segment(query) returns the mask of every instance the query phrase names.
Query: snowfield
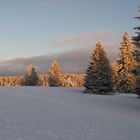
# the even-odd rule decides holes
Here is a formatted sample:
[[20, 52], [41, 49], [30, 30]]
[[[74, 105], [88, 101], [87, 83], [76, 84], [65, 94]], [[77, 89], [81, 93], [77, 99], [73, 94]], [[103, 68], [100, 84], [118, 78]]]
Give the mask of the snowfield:
[[1, 87], [0, 90], [0, 140], [140, 140], [140, 99], [136, 99], [137, 95], [116, 95], [112, 96], [84, 94], [81, 94], [82, 88], [53, 88], [31, 87]]

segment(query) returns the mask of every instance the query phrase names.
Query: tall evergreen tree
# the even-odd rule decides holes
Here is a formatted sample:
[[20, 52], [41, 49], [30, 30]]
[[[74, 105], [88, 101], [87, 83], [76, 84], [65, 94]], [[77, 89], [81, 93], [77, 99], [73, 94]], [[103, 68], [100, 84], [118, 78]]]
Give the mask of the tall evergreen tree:
[[36, 74], [35, 67], [31, 64], [30, 64], [27, 69], [27, 72], [25, 76], [24, 77], [23, 85], [26, 86], [36, 86], [37, 85], [39, 80], [38, 77], [37, 72]]
[[136, 86], [135, 83], [136, 79], [135, 81], [135, 76], [132, 72], [135, 66], [135, 62], [133, 53], [134, 47], [132, 43], [130, 42], [132, 42], [130, 37], [129, 37], [128, 33], [124, 33], [122, 42], [121, 43], [120, 52], [119, 57], [120, 57], [118, 61], [119, 69], [118, 73], [119, 79], [118, 84], [117, 86], [120, 92], [126, 93], [130, 93], [134, 92], [135, 86]]
[[[136, 31], [137, 29], [136, 33], [137, 35], [133, 37], [132, 38], [135, 48], [134, 52], [135, 58], [137, 64], [135, 68], [134, 72], [136, 76], [136, 91], [135, 89], [136, 94], [138, 94], [140, 98], [140, 26], [134, 28]], [[135, 18], [139, 20], [140, 20], [140, 16], [136, 17]], [[139, 13], [140, 11], [140, 5], [139, 7]]]
[[97, 94], [106, 94], [112, 91], [112, 73], [109, 61], [105, 52], [100, 42], [97, 42], [95, 49], [91, 55], [91, 58], [90, 63], [86, 72], [85, 81], [85, 85], [84, 83], [85, 88], [85, 92], [89, 92]]
[[62, 80], [60, 68], [59, 64], [56, 60], [54, 61], [53, 62], [50, 68], [48, 73], [49, 77], [48, 78], [49, 86], [57, 86], [55, 87], [59, 86], [62, 86], [63, 85], [63, 81]]

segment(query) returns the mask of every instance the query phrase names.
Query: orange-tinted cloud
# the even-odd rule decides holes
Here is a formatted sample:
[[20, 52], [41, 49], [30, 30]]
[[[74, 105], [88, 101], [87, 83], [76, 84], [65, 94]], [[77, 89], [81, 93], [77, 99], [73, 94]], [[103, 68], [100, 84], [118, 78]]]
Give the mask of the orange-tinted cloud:
[[92, 33], [85, 33], [80, 35], [74, 36], [74, 35], [62, 37], [58, 39], [55, 40], [53, 44], [54, 45], [63, 45], [72, 44], [79, 43], [85, 41], [93, 40], [94, 36], [94, 34]]
[[61, 37], [53, 41], [52, 44], [54, 46], [61, 46], [75, 44], [76, 46], [76, 44], [88, 42], [92, 43], [94, 42], [95, 44], [95, 41], [99, 40], [103, 41], [109, 38], [112, 34], [113, 33], [108, 32], [104, 32], [98, 33], [86, 32], [88, 33], [84, 33], [79, 35], [74, 35]]

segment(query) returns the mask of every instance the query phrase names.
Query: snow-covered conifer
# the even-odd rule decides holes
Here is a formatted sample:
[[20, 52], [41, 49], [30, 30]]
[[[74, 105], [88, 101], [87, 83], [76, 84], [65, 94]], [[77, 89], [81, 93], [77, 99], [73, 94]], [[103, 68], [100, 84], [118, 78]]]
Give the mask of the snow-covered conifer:
[[25, 76], [24, 77], [23, 85], [26, 86], [36, 86], [37, 85], [39, 80], [38, 77], [37, 72], [36, 74], [35, 67], [31, 64], [30, 64], [27, 69], [27, 72]]
[[91, 57], [90, 63], [86, 72], [85, 81], [84, 88], [85, 86], [85, 92], [88, 92], [96, 94], [107, 94], [112, 91], [112, 72], [109, 61], [107, 57], [106, 53], [102, 47], [102, 44], [99, 42], [97, 42], [96, 46], [94, 51], [92, 52]]
[[130, 93], [134, 92], [135, 86], [135, 76], [132, 72], [134, 68], [135, 64], [134, 56], [132, 52], [133, 52], [134, 48], [133, 44], [131, 43], [131, 39], [128, 34], [129, 33], [124, 33], [122, 42], [121, 43], [119, 58], [118, 63], [119, 68], [118, 73], [118, 78], [119, 78], [117, 86], [120, 92], [125, 93]]
[[[140, 26], [134, 28], [136, 31], [137, 29], [136, 34], [138, 34], [134, 37], [132, 37], [132, 38], [134, 45], [135, 48], [134, 53], [133, 51], [135, 57], [136, 63], [137, 64], [135, 68], [134, 72], [136, 76], [136, 91], [135, 89], [136, 95], [137, 93], [140, 97]], [[140, 16], [136, 17], [135, 18], [139, 20], [140, 20]], [[139, 13], [140, 11], [140, 6], [139, 8]]]
[[59, 86], [62, 86], [63, 85], [62, 76], [61, 78], [61, 73], [59, 65], [59, 64], [56, 60], [54, 61], [53, 62], [49, 70], [48, 75], [49, 77], [48, 78], [49, 86], [57, 86], [55, 87]]

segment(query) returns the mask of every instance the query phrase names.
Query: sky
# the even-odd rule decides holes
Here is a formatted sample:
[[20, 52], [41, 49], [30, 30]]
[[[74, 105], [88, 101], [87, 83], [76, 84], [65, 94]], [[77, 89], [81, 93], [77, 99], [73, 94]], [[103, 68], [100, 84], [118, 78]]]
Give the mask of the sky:
[[[4, 68], [3, 66], [14, 69], [21, 68], [22, 60], [35, 58], [39, 58], [41, 57], [46, 58], [57, 59], [57, 57], [69, 53], [84, 50], [85, 54], [90, 53], [90, 49], [94, 47], [97, 40], [101, 40], [109, 54], [109, 55], [117, 53], [118, 48], [124, 32], [128, 32], [130, 36], [134, 35], [133, 27], [138, 26], [140, 22], [134, 19], [135, 16], [139, 15], [138, 8], [140, 4], [138, 0], [0, 0], [0, 66], [0, 74]], [[15, 67], [12, 63], [15, 59], [19, 61], [21, 60]], [[43, 65], [39, 59], [37, 63], [39, 68]], [[68, 62], [63, 60], [61, 63], [66, 63]], [[28, 65], [25, 62], [24, 65]], [[79, 58], [80, 61], [76, 63], [81, 63]], [[84, 58], [87, 60], [89, 58]], [[38, 69], [41, 71], [41, 68]], [[72, 67], [69, 69], [73, 69]]]

